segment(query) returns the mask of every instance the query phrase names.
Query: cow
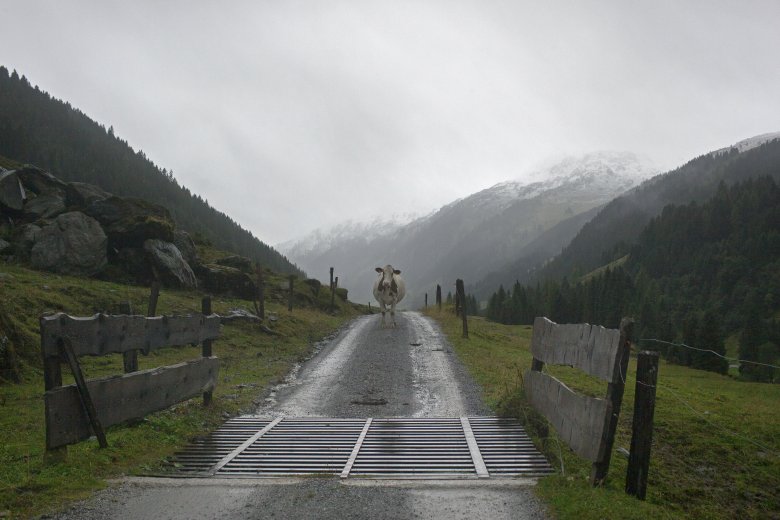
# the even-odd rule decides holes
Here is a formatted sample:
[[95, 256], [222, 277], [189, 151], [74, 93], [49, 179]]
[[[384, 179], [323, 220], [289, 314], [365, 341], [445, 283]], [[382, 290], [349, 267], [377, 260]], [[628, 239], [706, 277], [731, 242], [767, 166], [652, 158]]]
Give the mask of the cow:
[[379, 275], [373, 285], [373, 292], [375, 299], [379, 302], [382, 314], [381, 327], [386, 327], [385, 316], [388, 305], [390, 308], [392, 326], [396, 327], [395, 316], [395, 311], [396, 305], [405, 297], [405, 283], [400, 275], [401, 271], [395, 269], [390, 265], [386, 265], [384, 268], [376, 267], [376, 271]]

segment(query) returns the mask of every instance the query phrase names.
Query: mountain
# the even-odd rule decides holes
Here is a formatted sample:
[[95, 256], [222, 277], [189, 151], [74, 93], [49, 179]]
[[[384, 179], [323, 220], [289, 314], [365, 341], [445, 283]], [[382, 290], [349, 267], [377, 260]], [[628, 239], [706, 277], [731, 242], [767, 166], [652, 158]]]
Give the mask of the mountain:
[[[339, 229], [359, 229], [359, 234], [321, 231], [281, 248], [291, 259], [311, 273], [325, 273], [332, 265], [340, 275], [340, 286], [347, 287], [354, 301], [372, 301], [371, 285], [375, 276], [374, 267], [389, 263], [403, 272], [407, 282], [407, 307], [421, 307], [426, 291], [432, 300], [436, 284], [441, 284], [444, 294], [453, 289], [456, 278], [475, 281], [522, 255], [530, 255], [541, 249], [549, 253], [549, 243], [537, 239], [561, 222], [575, 217], [602, 205], [656, 172], [645, 160], [626, 152], [598, 152], [575, 157], [568, 157], [531, 174], [529, 178], [542, 179], [535, 182], [504, 182], [449, 204], [430, 214], [403, 225], [380, 228], [345, 226]], [[553, 251], [558, 251], [580, 228], [576, 225], [559, 230]]]
[[167, 207], [179, 228], [188, 231], [197, 239], [208, 241], [218, 248], [248, 257], [275, 271], [299, 274], [304, 274], [277, 251], [261, 241], [224, 213], [210, 206], [206, 200], [178, 183], [170, 171], [159, 167], [149, 160], [142, 151], [136, 151], [125, 141], [114, 135], [113, 128], [107, 129], [67, 103], [54, 98], [37, 87], [33, 87], [25, 77], [0, 66], [0, 154], [27, 163], [31, 163], [55, 174], [64, 181], [94, 184], [115, 195], [142, 199]]
[[649, 221], [670, 204], [681, 205], [708, 200], [713, 196], [721, 182], [730, 185], [752, 177], [765, 176], [780, 180], [780, 133], [772, 133], [748, 139], [731, 146], [697, 157], [679, 168], [647, 180], [639, 186], [609, 202], [599, 213], [582, 228], [561, 253], [530, 276], [524, 275], [525, 280], [561, 279], [566, 276], [575, 278], [625, 255]]
[[[780, 358], [780, 324], [777, 320], [780, 303], [780, 188], [777, 179], [767, 175], [754, 176], [751, 168], [743, 171], [744, 179], [729, 185], [722, 179], [710, 199], [678, 205], [669, 204], [643, 228], [624, 257], [572, 284], [566, 280], [547, 279], [538, 284], [524, 286], [517, 282], [506, 290], [502, 286], [489, 298], [487, 318], [507, 323], [532, 323], [535, 316], [545, 315], [558, 322], [590, 322], [615, 327], [623, 315], [635, 318], [635, 338], [662, 352], [669, 361], [725, 374], [730, 366], [724, 358], [711, 355], [708, 350], [725, 356], [725, 337], [738, 335], [740, 359], [751, 361], [740, 366], [741, 377], [752, 380], [777, 381], [780, 373], [772, 368]], [[757, 148], [753, 160], [770, 160], [773, 156], [769, 146]], [[691, 350], [642, 338], [653, 338], [668, 342], [682, 342], [698, 350]], [[744, 166], [757, 164], [749, 160]]]

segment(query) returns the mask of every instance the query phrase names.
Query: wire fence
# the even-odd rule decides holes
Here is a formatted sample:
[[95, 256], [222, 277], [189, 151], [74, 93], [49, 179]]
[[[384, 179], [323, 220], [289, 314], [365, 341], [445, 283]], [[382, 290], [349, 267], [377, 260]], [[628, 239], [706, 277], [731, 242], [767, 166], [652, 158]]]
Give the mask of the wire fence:
[[[734, 431], [714, 422], [703, 413], [697, 410], [688, 402], [678, 394], [669, 386], [658, 381], [653, 386], [633, 378], [633, 381], [628, 381], [650, 388], [660, 389], [666, 392], [695, 415], [709, 425], [728, 435], [748, 442], [777, 457], [780, 457], [780, 450], [765, 445], [753, 439]], [[710, 352], [726, 359], [740, 361], [740, 360], [723, 356], [711, 350], [692, 347], [679, 343], [673, 343], [655, 339], [641, 339], [637, 341], [654, 341], [689, 348], [700, 351]], [[629, 379], [628, 373], [624, 375], [621, 370], [620, 376], [624, 386]], [[776, 368], [780, 368], [774, 365], [771, 365], [759, 363], [759, 364]]]
[[677, 347], [681, 347], [696, 351], [709, 353], [729, 361], [756, 365], [779, 369], [780, 369], [780, 366], [767, 363], [758, 362], [754, 361], [728, 357], [712, 350], [699, 348], [680, 343], [671, 342], [654, 338], [643, 338], [636, 340], [640, 342], [655, 342], [670, 345]]

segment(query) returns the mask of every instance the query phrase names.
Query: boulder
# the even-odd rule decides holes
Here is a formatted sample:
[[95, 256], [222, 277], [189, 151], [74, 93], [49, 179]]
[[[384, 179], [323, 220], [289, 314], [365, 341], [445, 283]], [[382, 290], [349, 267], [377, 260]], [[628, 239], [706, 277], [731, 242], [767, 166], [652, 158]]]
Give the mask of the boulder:
[[2, 239], [0, 239], [0, 255], [9, 254], [13, 252], [13, 248], [12, 245], [8, 242]]
[[103, 227], [109, 239], [109, 249], [118, 250], [124, 247], [143, 247], [145, 240], [158, 239], [167, 242], [172, 242], [174, 238], [174, 224], [168, 211], [164, 207], [138, 199], [122, 198], [113, 196], [106, 199], [93, 201], [84, 212], [98, 221]]
[[78, 182], [72, 182], [67, 184], [65, 189], [66, 199], [66, 204], [71, 207], [87, 208], [92, 202], [101, 201], [111, 197], [112, 195], [97, 186], [90, 184]]
[[64, 198], [59, 192], [53, 191], [36, 196], [26, 203], [23, 210], [27, 219], [32, 221], [40, 219], [44, 219], [53, 217], [61, 213], [65, 212], [66, 207]]
[[12, 242], [15, 248], [15, 253], [19, 259], [24, 261], [29, 260], [31, 251], [41, 232], [41, 227], [34, 224], [26, 224], [16, 229]]
[[23, 186], [28, 190], [37, 195], [54, 192], [58, 193], [64, 197], [66, 188], [66, 183], [60, 180], [50, 173], [33, 166], [26, 166], [16, 172]]
[[80, 212], [69, 212], [60, 215], [52, 222], [40, 229], [30, 253], [30, 260], [33, 266], [37, 268], [65, 274], [87, 276], [94, 275], [104, 268], [107, 262], [106, 250], [107, 238], [100, 225], [96, 220]]
[[250, 276], [236, 268], [215, 264], [206, 264], [202, 266], [202, 275], [205, 289], [217, 294], [225, 294], [248, 300], [253, 300], [256, 295], [256, 287]]
[[15, 211], [22, 211], [26, 197], [25, 191], [15, 170], [0, 172], [0, 210], [5, 209]]
[[335, 296], [346, 302], [348, 299], [348, 290], [345, 288], [336, 288], [335, 292]]
[[253, 266], [252, 261], [248, 258], [242, 256], [236, 255], [226, 257], [216, 260], [216, 263], [220, 265], [234, 268], [247, 273], [253, 273]]
[[136, 283], [143, 284], [149, 284], [154, 277], [152, 269], [145, 250], [141, 247], [121, 248], [116, 254], [111, 256], [111, 264], [117, 266], [125, 273], [129, 275]]
[[195, 275], [177, 247], [173, 243], [164, 241], [157, 239], [149, 239], [144, 242], [143, 248], [151, 265], [155, 268], [162, 284], [168, 286], [184, 288], [194, 288], [198, 285]]
[[174, 233], [174, 238], [173, 242], [179, 250], [184, 258], [194, 271], [200, 263], [198, 256], [196, 247], [192, 239], [189, 234], [183, 231], [176, 230]]
[[320, 289], [322, 285], [320, 281], [316, 279], [310, 278], [311, 279], [306, 279], [302, 282], [306, 285], [309, 286], [312, 292], [315, 296], [318, 296], [319, 294]]

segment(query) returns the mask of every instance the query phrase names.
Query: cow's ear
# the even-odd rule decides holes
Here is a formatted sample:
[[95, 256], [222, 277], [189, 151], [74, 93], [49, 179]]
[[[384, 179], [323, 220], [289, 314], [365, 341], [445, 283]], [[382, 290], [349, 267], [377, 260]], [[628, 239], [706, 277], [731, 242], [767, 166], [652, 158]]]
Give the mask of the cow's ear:
[[375, 271], [379, 273], [383, 272], [383, 269], [379, 267], [377, 267], [376, 266]]
[[394, 274], [401, 274], [401, 271], [399, 270], [394, 270]]

